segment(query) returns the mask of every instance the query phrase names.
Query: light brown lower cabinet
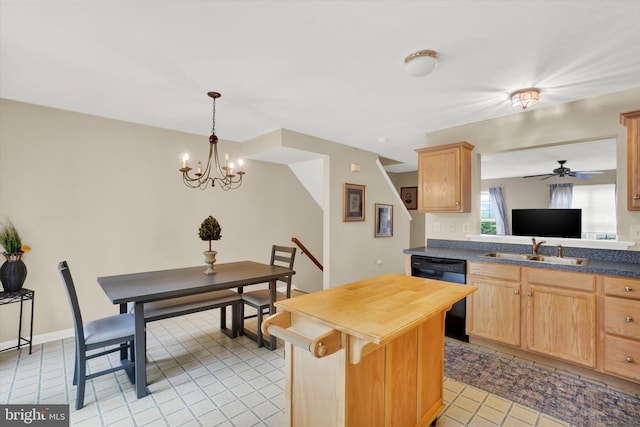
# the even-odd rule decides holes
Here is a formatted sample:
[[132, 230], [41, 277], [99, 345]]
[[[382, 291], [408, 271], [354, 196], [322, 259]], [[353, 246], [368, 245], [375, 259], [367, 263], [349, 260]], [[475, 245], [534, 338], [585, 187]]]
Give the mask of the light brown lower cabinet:
[[489, 340], [518, 349], [618, 377], [631, 382], [640, 383], [640, 280], [624, 277], [599, 275], [541, 268], [532, 268], [498, 263], [468, 262], [468, 283], [476, 286], [478, 291], [467, 297], [467, 332], [470, 336]]
[[604, 342], [603, 356], [604, 360], [603, 367], [605, 372], [626, 378], [636, 382], [640, 382], [640, 280], [621, 277], [613, 277], [605, 276], [601, 278], [603, 286], [604, 300], [603, 328]]
[[472, 335], [510, 345], [520, 346], [521, 313], [520, 280], [520, 267], [514, 266], [485, 263], [469, 262], [467, 283], [474, 286], [479, 290], [467, 297], [467, 334]]
[[523, 288], [526, 301], [526, 349], [541, 354], [591, 368], [596, 367], [596, 310], [595, 275], [537, 268], [523, 268]]

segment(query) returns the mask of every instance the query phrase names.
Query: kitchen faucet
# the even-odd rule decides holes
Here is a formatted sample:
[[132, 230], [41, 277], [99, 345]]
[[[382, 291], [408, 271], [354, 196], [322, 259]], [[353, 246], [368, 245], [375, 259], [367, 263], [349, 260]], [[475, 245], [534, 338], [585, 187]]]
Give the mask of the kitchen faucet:
[[543, 244], [547, 242], [545, 241], [536, 242], [536, 238], [532, 238], [532, 254], [537, 256], [539, 248]]

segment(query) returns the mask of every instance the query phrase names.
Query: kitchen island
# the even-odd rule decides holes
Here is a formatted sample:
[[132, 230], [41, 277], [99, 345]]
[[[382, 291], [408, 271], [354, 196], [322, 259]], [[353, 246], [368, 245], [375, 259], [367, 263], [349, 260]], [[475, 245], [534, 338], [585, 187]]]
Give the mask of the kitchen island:
[[286, 387], [289, 425], [294, 426], [403, 426], [429, 425], [443, 409], [444, 335], [444, 316], [453, 304], [475, 291], [475, 287], [395, 274], [389, 274], [278, 302], [277, 306], [279, 313], [266, 319], [262, 325], [263, 331], [285, 339]]

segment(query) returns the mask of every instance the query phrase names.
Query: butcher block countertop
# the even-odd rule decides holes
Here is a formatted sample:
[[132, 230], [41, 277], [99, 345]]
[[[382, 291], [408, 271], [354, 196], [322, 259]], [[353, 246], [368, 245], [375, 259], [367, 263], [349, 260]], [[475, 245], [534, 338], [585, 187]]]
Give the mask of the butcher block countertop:
[[385, 344], [444, 310], [449, 310], [453, 304], [475, 291], [476, 287], [396, 274], [388, 274], [317, 292], [288, 299], [276, 303], [277, 308], [308, 318], [355, 337], [377, 344]]

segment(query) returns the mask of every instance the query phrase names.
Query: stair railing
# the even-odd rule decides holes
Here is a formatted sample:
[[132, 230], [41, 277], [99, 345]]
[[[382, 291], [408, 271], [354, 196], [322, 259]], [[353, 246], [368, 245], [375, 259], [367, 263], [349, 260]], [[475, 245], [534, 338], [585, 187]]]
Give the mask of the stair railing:
[[303, 255], [306, 254], [313, 263], [322, 271], [323, 271], [323, 266], [309, 251], [296, 237], [292, 237], [291, 240], [294, 243], [299, 247]]

